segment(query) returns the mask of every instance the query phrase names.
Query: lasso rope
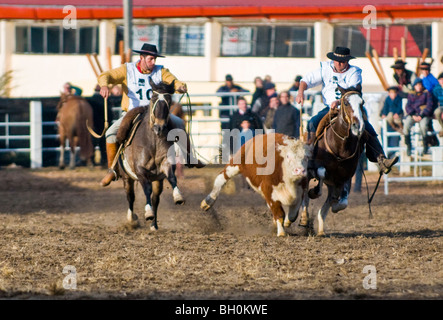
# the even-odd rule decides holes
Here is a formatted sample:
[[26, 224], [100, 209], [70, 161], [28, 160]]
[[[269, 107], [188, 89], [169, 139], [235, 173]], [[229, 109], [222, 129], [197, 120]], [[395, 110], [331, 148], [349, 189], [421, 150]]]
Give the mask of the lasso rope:
[[184, 92], [178, 101], [179, 105], [182, 99], [186, 94], [186, 103], [182, 105], [187, 105], [188, 118], [187, 129], [187, 130], [191, 144], [190, 149], [191, 153], [194, 150], [195, 153], [209, 164], [210, 161], [201, 155], [196, 149], [192, 148], [194, 144], [193, 138], [191, 133], [192, 127], [192, 109], [190, 97], [188, 93], [189, 92]]

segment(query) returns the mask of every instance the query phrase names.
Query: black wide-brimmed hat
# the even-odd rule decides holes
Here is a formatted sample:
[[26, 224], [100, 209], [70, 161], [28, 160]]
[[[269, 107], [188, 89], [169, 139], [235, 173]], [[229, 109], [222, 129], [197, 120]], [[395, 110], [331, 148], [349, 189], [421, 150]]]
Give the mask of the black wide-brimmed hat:
[[355, 59], [355, 57], [351, 56], [350, 53], [350, 49], [345, 47], [336, 47], [335, 51], [333, 52], [329, 52], [327, 55], [328, 58], [335, 61], [343, 62], [348, 61], [352, 59]]
[[408, 63], [400, 59], [399, 59], [395, 61], [394, 65], [391, 65], [391, 68], [398, 69], [402, 69], [404, 68], [406, 63]]
[[146, 43], [145, 42], [140, 50], [136, 50], [134, 49], [131, 51], [141, 54], [151, 55], [157, 57], [166, 57], [164, 56], [159, 54], [157, 50], [157, 47], [154, 45]]
[[429, 63], [423, 62], [420, 64], [420, 69], [425, 70], [430, 70], [431, 65]]

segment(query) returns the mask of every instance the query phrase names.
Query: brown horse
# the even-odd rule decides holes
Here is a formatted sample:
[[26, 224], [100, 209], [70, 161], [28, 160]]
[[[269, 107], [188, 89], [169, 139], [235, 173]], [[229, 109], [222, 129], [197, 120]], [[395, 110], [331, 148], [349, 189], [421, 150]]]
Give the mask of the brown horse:
[[[119, 163], [129, 206], [127, 218], [131, 223], [139, 218], [133, 211], [135, 198], [134, 187], [135, 180], [140, 183], [145, 194], [146, 202], [144, 215], [146, 220], [152, 220], [151, 230], [157, 230], [157, 211], [161, 194], [163, 189], [163, 181], [166, 177], [173, 189], [173, 196], [176, 204], [180, 204], [184, 201], [177, 186], [177, 179], [174, 173], [175, 164], [174, 138], [170, 138], [171, 125], [169, 121], [169, 111], [172, 101], [172, 95], [174, 91], [174, 84], [169, 85], [162, 83], [155, 85], [150, 78], [150, 84], [152, 88], [152, 95], [149, 106], [135, 108], [129, 111], [125, 117], [132, 118], [136, 114], [141, 114], [142, 119], [130, 143], [126, 143], [120, 157]], [[123, 122], [116, 137], [123, 137], [128, 136], [123, 132], [124, 128]]]
[[[308, 209], [309, 198], [315, 199], [321, 195], [321, 190], [323, 182], [327, 185], [328, 191], [328, 196], [318, 213], [318, 236], [324, 236], [324, 222], [330, 208], [335, 212], [341, 211], [347, 207], [347, 193], [349, 192], [350, 182], [356, 170], [359, 158], [363, 150], [364, 141], [364, 123], [362, 107], [363, 103], [361, 92], [352, 88], [346, 91], [340, 88], [342, 92], [342, 96], [340, 106], [337, 117], [330, 119], [330, 123], [322, 131], [320, 123], [319, 128], [322, 132], [317, 138], [315, 145], [313, 158], [315, 170], [310, 170], [309, 179], [316, 178], [318, 181], [318, 185], [309, 191], [304, 200], [304, 209], [301, 216], [300, 225], [307, 226], [308, 222]], [[331, 117], [330, 111], [325, 117]]]
[[60, 153], [59, 168], [64, 170], [65, 166], [64, 154], [65, 152], [66, 140], [68, 140], [70, 149], [70, 159], [69, 166], [72, 170], [75, 168], [76, 148], [80, 146], [80, 159], [86, 161], [88, 166], [92, 166], [93, 146], [91, 137], [87, 129], [86, 120], [91, 127], [93, 124], [93, 110], [89, 103], [82, 97], [62, 94], [61, 98], [57, 106], [58, 114], [57, 112], [56, 120], [58, 127], [60, 143]]

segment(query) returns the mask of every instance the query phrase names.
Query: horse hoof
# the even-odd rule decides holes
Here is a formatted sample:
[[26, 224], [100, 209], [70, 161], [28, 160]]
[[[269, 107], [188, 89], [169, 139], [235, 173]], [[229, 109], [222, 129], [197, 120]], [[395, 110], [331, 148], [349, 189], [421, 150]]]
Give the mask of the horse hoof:
[[175, 204], [177, 205], [181, 205], [185, 204], [185, 203], [184, 199], [180, 199], [182, 200], [175, 200]]
[[299, 225], [301, 227], [308, 227], [308, 221], [304, 219], [301, 219]]
[[291, 226], [292, 222], [289, 220], [285, 220], [284, 223], [284, 227], [289, 228]]
[[59, 166], [60, 171], [61, 170], [64, 170], [66, 168], [64, 167], [66, 166], [63, 165]]
[[176, 186], [173, 191], [173, 195], [174, 203], [177, 205], [182, 205], [186, 202], [185, 201], [180, 191]]
[[325, 238], [326, 236], [326, 234], [322, 231], [318, 233], [317, 234], [316, 236], [320, 238]]
[[158, 229], [158, 227], [156, 226], [151, 226], [150, 229], [152, 231], [157, 231]]
[[201, 208], [205, 211], [209, 210], [215, 202], [215, 199], [211, 198], [209, 194], [201, 203]]

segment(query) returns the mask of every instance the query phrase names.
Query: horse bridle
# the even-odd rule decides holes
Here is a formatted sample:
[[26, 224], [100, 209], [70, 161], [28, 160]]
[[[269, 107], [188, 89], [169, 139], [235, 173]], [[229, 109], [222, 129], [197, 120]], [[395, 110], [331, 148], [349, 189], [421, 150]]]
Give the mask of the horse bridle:
[[[340, 112], [345, 121], [348, 125], [347, 136], [343, 137], [337, 133], [334, 129], [332, 125], [330, 127], [334, 134], [343, 141], [350, 137], [349, 136], [350, 128], [351, 124], [351, 120], [347, 113], [346, 112], [344, 106], [345, 106], [345, 102], [344, 98], [352, 94], [357, 94], [361, 96], [361, 93], [357, 91], [349, 91], [344, 94], [341, 98], [340, 105]], [[327, 140], [326, 131], [327, 128], [325, 128], [325, 132], [324, 137], [325, 141], [325, 145], [327, 149], [331, 154], [335, 156], [338, 161], [344, 161], [353, 158], [357, 152], [358, 151], [359, 143], [361, 136], [362, 135], [358, 136], [358, 139], [355, 151], [349, 157], [343, 158], [340, 157], [335, 154], [329, 145]], [[332, 121], [330, 118], [330, 122], [332, 123]]]
[[[157, 99], [152, 107], [150, 111], [150, 117], [151, 123], [153, 123], [155, 118], [154, 113], [156, 107], [158, 102], [160, 101], [164, 101], [166, 104], [168, 108], [169, 111], [170, 107], [170, 106], [166, 98], [164, 97], [168, 95], [171, 96], [171, 94], [169, 93], [160, 93], [156, 91], [153, 91], [153, 93], [154, 93], [158, 96]], [[169, 115], [168, 116], [169, 118]]]
[[[361, 93], [357, 91], [350, 91], [343, 94], [343, 95], [340, 100], [340, 112], [345, 121], [348, 125], [348, 131], [347, 129], [348, 135], [344, 137], [343, 137], [336, 132], [332, 125], [331, 128], [332, 130], [337, 137], [344, 141], [345, 140], [349, 137], [349, 131], [351, 124], [351, 120], [349, 116], [345, 110], [344, 105], [345, 107], [345, 97], [346, 97], [353, 94], [357, 94], [361, 96]], [[333, 119], [330, 119], [330, 123], [332, 120]], [[331, 114], [328, 115], [331, 117]]]

